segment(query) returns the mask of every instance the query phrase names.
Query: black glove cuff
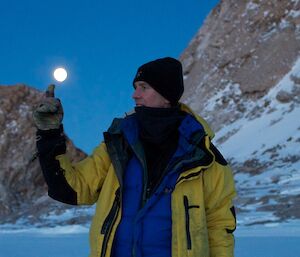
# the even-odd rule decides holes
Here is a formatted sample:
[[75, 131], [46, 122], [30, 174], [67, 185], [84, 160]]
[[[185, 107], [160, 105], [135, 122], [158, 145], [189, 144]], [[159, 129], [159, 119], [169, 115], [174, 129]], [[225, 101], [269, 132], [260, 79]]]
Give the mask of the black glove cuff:
[[44, 137], [42, 138], [56, 137], [64, 133], [63, 127], [62, 123], [58, 129], [43, 130], [37, 129], [37, 131], [36, 135], [39, 136]]
[[44, 156], [46, 155], [51, 156], [55, 156], [66, 153], [66, 140], [63, 129], [63, 125], [61, 125], [59, 129], [43, 130], [39, 130], [38, 128], [36, 135], [36, 142], [38, 151], [40, 156]]

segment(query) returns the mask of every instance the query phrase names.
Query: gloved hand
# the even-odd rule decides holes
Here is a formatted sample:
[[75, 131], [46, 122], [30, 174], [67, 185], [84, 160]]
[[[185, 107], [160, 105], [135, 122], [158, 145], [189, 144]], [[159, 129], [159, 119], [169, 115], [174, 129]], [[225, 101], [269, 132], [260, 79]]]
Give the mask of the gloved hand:
[[61, 103], [59, 99], [54, 97], [54, 93], [55, 85], [51, 84], [52, 85], [49, 85], [45, 94], [45, 98], [33, 109], [33, 120], [35, 124], [38, 129], [43, 130], [58, 129], [60, 126], [62, 122], [63, 116], [63, 109]]

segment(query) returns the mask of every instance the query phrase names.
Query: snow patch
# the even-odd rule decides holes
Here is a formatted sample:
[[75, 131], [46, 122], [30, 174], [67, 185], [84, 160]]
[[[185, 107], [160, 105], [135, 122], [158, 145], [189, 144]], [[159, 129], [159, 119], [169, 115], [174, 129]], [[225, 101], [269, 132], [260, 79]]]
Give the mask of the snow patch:
[[256, 212], [252, 212], [250, 216], [249, 213], [246, 213], [245, 215], [242, 213], [241, 212], [238, 216], [237, 222], [237, 226], [247, 226], [252, 225], [256, 223], [259, 223], [266, 222], [266, 224], [276, 222], [280, 221], [279, 220], [279, 218], [270, 213], [255, 211]]
[[73, 234], [88, 233], [89, 229], [88, 227], [80, 225], [69, 225], [50, 227], [43, 227], [41, 228], [31, 227], [20, 229], [14, 229], [14, 226], [10, 224], [5, 224], [0, 226], [0, 233], [3, 234], [9, 234], [28, 233], [32, 233], [48, 235], [67, 234]]
[[250, 10], [255, 10], [259, 8], [259, 5], [258, 4], [253, 2], [249, 2], [248, 4], [247, 2], [246, 8], [246, 12]]
[[205, 111], [212, 111], [215, 109], [216, 105], [222, 105], [222, 99], [226, 98], [227, 99], [231, 99], [229, 103], [230, 104], [234, 104], [232, 100], [232, 97], [235, 96], [237, 97], [241, 95], [240, 85], [236, 83], [233, 83], [229, 82], [224, 89], [219, 91], [218, 93], [213, 96], [207, 101], [208, 103], [208, 104], [205, 109], [207, 110]]
[[269, 236], [276, 237], [299, 237], [300, 235], [300, 220], [289, 220], [285, 222], [282, 222], [284, 223], [278, 222], [268, 223], [263, 225], [243, 226], [238, 226], [236, 231], [235, 234], [237, 237], [247, 237], [251, 236], [256, 237], [271, 237]]
[[6, 124], [6, 128], [11, 132], [9, 133], [16, 134], [18, 133], [18, 125], [16, 120], [13, 120], [11, 121], [7, 123]]
[[286, 29], [287, 28], [291, 27], [291, 23], [288, 21], [284, 19], [282, 19], [279, 24], [279, 28], [282, 30]]
[[267, 31], [261, 34], [258, 40], [260, 43], [268, 41], [272, 36], [278, 33], [277, 27], [276, 29], [276, 24], [272, 24], [275, 25], [275, 26], [273, 26]]
[[84, 216], [93, 216], [93, 215], [95, 211], [95, 207], [83, 208], [78, 208], [74, 207], [76, 208], [69, 209], [58, 215], [57, 215], [55, 211], [53, 211], [46, 215], [40, 217], [44, 219], [53, 222], [53, 224], [54, 224], [59, 221], [66, 221], [72, 219], [73, 217]]
[[296, 18], [300, 17], [300, 10], [291, 10], [289, 13], [288, 17]]
[[27, 104], [23, 103], [19, 105], [18, 111], [21, 117], [26, 117], [30, 110], [30, 108]]
[[211, 33], [206, 33], [204, 37], [201, 39], [201, 43], [200, 41], [199, 44], [196, 50], [197, 54], [197, 59], [200, 59], [202, 57], [203, 51], [207, 46], [209, 44], [210, 36], [211, 38]]

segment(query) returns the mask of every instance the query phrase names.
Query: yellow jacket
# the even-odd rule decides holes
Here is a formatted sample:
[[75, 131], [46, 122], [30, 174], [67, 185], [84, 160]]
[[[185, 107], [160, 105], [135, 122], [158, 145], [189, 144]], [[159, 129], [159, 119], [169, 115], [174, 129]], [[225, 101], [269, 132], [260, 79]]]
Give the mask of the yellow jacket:
[[[232, 171], [220, 154], [212, 145], [210, 141], [214, 134], [204, 120], [193, 112], [186, 106], [181, 104], [182, 110], [192, 114], [203, 126], [206, 133], [203, 146], [211, 158], [204, 164], [182, 172], [172, 193], [172, 257], [232, 257], [234, 249], [234, 237], [232, 233], [235, 229], [236, 224], [234, 210], [232, 201], [236, 194]], [[90, 257], [109, 257], [111, 250], [114, 236], [121, 217], [120, 198], [118, 194], [121, 180], [116, 170], [118, 163], [111, 161], [117, 153], [103, 142], [94, 150], [93, 154], [80, 162], [73, 165], [65, 154], [56, 157], [64, 171], [64, 175], [68, 183], [77, 194], [77, 204], [82, 205], [97, 203], [90, 230], [90, 246], [91, 250]], [[189, 208], [189, 227], [186, 226], [186, 211], [183, 207], [183, 199], [188, 199], [190, 206], [200, 206], [200, 208]], [[190, 237], [187, 241], [187, 228]], [[104, 227], [106, 228], [106, 232], [102, 233]]]

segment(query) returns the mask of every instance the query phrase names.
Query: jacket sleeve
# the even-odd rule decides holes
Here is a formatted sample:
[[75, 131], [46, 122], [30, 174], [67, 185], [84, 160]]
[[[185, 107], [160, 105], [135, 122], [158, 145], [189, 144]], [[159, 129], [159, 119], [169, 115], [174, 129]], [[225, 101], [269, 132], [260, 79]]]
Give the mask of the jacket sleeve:
[[36, 141], [37, 146], [40, 165], [43, 173], [44, 178], [48, 186], [48, 195], [52, 198], [61, 202], [69, 204], [76, 205], [77, 203], [77, 195], [75, 191], [70, 187], [65, 178], [63, 171], [60, 167], [59, 162], [55, 158], [56, 155], [63, 154], [66, 152], [66, 142], [62, 126], [58, 129], [46, 130], [47, 131], [39, 130], [37, 132], [37, 143]]
[[64, 175], [68, 183], [77, 194], [77, 204], [81, 205], [88, 204], [94, 204], [97, 200], [103, 184], [110, 167], [112, 167], [110, 158], [107, 152], [107, 149], [105, 143], [101, 143], [93, 152], [92, 155], [87, 157], [81, 161], [76, 163], [71, 163], [69, 157], [65, 154], [56, 156], [56, 160], [58, 160], [61, 168], [64, 172]]
[[210, 148], [216, 158], [212, 166], [204, 173], [205, 202], [206, 215], [208, 230], [210, 253], [210, 257], [234, 257], [234, 238], [233, 233], [236, 227], [236, 221], [235, 212], [233, 204], [233, 199], [236, 195], [236, 193], [232, 171], [225, 160], [215, 147], [212, 144]]
[[48, 195], [52, 198], [61, 202], [74, 205], [81, 204], [93, 204], [97, 199], [100, 190], [110, 165], [110, 159], [107, 153], [106, 148], [104, 143], [95, 149], [92, 155], [77, 163], [72, 164], [66, 153], [66, 142], [62, 127], [59, 129], [45, 131], [39, 130], [37, 132], [37, 146], [39, 154], [39, 159], [45, 180], [48, 186]]

